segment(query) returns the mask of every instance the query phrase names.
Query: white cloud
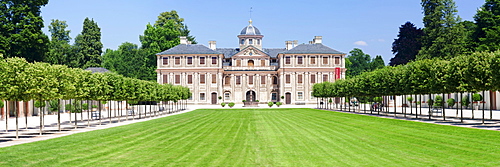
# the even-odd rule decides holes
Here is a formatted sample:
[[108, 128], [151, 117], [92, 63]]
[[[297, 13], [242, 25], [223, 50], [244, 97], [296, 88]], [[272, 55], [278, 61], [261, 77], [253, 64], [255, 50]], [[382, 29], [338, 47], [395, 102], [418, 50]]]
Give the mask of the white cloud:
[[353, 43], [356, 45], [363, 46], [367, 46], [368, 44], [364, 41], [357, 41]]

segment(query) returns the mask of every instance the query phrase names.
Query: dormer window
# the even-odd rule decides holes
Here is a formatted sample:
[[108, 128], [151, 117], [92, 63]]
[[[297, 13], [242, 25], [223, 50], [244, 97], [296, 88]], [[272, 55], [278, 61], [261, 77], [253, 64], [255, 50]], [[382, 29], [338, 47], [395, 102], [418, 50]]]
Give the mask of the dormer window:
[[241, 43], [239, 44], [243, 45], [245, 43], [245, 39], [241, 39]]
[[253, 39], [249, 39], [249, 44], [252, 45], [253, 43]]

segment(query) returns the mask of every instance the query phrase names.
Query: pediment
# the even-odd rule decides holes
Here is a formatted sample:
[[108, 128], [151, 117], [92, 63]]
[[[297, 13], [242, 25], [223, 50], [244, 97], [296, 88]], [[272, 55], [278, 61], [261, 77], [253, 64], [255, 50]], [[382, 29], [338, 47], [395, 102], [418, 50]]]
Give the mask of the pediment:
[[237, 53], [232, 56], [232, 57], [237, 58], [249, 58], [253, 57], [254, 58], [258, 58], [269, 57], [269, 55], [268, 54], [264, 52], [259, 49], [252, 46], [249, 46], [241, 50]]

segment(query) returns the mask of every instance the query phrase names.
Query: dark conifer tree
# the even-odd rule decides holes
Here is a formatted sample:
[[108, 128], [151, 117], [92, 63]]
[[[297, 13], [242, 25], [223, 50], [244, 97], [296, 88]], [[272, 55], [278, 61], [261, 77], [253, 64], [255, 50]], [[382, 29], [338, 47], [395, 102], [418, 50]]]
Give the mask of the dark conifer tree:
[[389, 65], [394, 66], [399, 65], [403, 65], [407, 63], [416, 59], [416, 56], [420, 50], [422, 46], [421, 39], [424, 34], [422, 30], [418, 28], [411, 22], [407, 22], [401, 26], [399, 31], [398, 38], [393, 41], [392, 47], [392, 51], [395, 57], [391, 58]]

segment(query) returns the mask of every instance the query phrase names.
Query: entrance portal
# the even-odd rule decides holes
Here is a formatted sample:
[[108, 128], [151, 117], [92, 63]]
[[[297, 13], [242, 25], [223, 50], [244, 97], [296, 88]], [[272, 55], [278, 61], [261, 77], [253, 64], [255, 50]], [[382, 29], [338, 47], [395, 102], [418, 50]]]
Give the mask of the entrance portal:
[[289, 93], [285, 93], [285, 104], [291, 104], [291, 93], [287, 92]]
[[217, 92], [216, 94], [215, 92], [211, 94], [211, 104], [217, 104]]
[[246, 101], [249, 102], [254, 102], [256, 99], [256, 95], [254, 91], [250, 90], [251, 91], [247, 91], [246, 96]]

